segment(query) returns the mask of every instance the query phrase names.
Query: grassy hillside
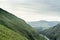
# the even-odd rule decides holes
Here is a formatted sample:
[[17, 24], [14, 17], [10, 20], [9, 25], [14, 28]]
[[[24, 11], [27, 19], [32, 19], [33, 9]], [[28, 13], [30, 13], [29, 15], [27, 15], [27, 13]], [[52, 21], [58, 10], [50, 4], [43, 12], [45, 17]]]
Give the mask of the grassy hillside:
[[28, 40], [28, 39], [20, 34], [17, 33], [9, 29], [2, 25], [0, 25], [0, 40]]
[[[16, 38], [16, 40], [45, 40], [45, 38], [42, 37], [39, 35], [39, 33], [37, 33], [36, 31], [35, 32], [33, 28], [24, 21], [25, 21], [17, 17], [15, 15], [13, 15], [12, 14], [0, 8], [0, 24], [4, 27], [2, 29], [4, 32], [7, 32], [8, 35], [6, 37], [11, 36], [11, 39], [14, 40], [13, 38]], [[3, 40], [2, 37], [0, 36], [0, 39], [2, 39]], [[4, 28], [6, 29], [6, 31], [4, 31]], [[16, 33], [16, 35], [14, 35], [14, 33]], [[13, 38], [12, 38], [12, 35], [13, 35]], [[9, 40], [6, 38], [6, 40]], [[20, 38], [17, 37], [20, 37]], [[3, 34], [2, 35], [3, 36]], [[10, 34], [9, 34], [10, 33]], [[13, 33], [13, 34], [12, 34]], [[6, 34], [5, 34], [6, 35]], [[17, 35], [17, 36], [16, 36]], [[14, 37], [15, 36], [15, 37]], [[21, 39], [20, 39], [21, 38]]]
[[44, 34], [52, 40], [60, 40], [60, 24], [57, 25], [49, 29], [44, 31]]

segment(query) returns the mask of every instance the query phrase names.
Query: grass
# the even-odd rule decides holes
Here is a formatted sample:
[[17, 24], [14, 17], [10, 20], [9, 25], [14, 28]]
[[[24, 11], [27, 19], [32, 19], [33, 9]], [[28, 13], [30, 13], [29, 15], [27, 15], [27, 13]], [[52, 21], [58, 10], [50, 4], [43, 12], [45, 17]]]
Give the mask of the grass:
[[11, 30], [2, 25], [0, 25], [0, 40], [29, 40], [27, 38]]

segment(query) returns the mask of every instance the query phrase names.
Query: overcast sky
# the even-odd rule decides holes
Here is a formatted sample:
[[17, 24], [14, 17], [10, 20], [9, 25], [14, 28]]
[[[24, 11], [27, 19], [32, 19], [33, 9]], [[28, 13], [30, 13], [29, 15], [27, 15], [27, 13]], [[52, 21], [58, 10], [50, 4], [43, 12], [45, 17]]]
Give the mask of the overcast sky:
[[8, 11], [8, 12], [12, 13], [17, 16], [25, 20], [26, 21], [37, 21], [42, 20], [55, 21], [60, 21], [60, 0], [0, 0], [0, 8], [4, 8], [3, 9]]

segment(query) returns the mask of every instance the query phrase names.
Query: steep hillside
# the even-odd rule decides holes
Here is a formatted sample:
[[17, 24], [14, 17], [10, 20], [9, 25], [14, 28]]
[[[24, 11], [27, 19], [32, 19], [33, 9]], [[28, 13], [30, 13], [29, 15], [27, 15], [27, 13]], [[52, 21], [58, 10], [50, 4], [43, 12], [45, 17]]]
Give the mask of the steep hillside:
[[44, 35], [45, 35], [51, 39], [52, 40], [60, 40], [60, 24], [57, 25], [51, 28], [44, 31]]
[[0, 25], [0, 40], [28, 40], [28, 39], [20, 34], [17, 33], [9, 29], [2, 25]]
[[[0, 8], [0, 25], [1, 25], [0, 30], [2, 30], [2, 31], [0, 31], [2, 34], [0, 37], [1, 40], [4, 40], [6, 36], [6, 40], [8, 40], [8, 39], [11, 40], [12, 39], [12, 40], [45, 40], [46, 39], [39, 35], [39, 33], [36, 32], [36, 31], [34, 31], [34, 29], [23, 20]], [[2, 32], [6, 32], [6, 34], [5, 33], [2, 33]], [[2, 38], [4, 36], [4, 39]], [[10, 38], [12, 38], [10, 39]], [[16, 39], [15, 39], [16, 38]], [[21, 38], [21, 39], [20, 39]]]

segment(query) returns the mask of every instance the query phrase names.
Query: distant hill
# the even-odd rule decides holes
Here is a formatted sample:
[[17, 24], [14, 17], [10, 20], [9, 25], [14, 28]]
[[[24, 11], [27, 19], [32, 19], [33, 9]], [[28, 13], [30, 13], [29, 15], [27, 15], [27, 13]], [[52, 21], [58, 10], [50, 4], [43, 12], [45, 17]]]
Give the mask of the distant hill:
[[29, 25], [23, 20], [8, 12], [0, 8], [0, 40], [44, 40], [46, 39], [38, 34], [40, 33], [37, 32]]
[[46, 35], [48, 37], [52, 40], [60, 40], [60, 23], [55, 26], [49, 29], [43, 31], [42, 34]]
[[47, 29], [56, 25], [60, 22], [56, 21], [48, 21], [42, 20], [40, 21], [28, 22], [29, 26], [30, 24], [31, 26], [39, 31], [46, 29]]

